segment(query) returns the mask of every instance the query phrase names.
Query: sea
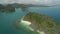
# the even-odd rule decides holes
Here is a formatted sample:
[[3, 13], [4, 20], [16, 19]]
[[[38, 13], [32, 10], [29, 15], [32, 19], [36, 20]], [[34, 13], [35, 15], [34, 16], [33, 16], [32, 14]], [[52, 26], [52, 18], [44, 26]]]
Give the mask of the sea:
[[[22, 30], [14, 27], [16, 26], [14, 25], [18, 19], [19, 21], [25, 14], [26, 16], [26, 12], [22, 11], [21, 8], [17, 8], [16, 7], [15, 12], [0, 12], [0, 34], [31, 34], [29, 33], [28, 33], [24, 30]], [[30, 7], [27, 9], [31, 12], [35, 12], [49, 16], [53, 18], [57, 21], [60, 22], [60, 7]]]

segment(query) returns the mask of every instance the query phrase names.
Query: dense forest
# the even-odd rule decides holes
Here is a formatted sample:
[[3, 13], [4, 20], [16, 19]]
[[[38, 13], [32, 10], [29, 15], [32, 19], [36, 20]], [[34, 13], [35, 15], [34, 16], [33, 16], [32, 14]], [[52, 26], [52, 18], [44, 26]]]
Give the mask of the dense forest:
[[60, 30], [60, 23], [55, 20], [51, 17], [45, 15], [39, 14], [35, 12], [29, 12], [23, 19], [23, 20], [31, 22], [33, 24], [30, 25], [33, 29], [42, 31], [46, 33], [47, 34], [59, 34]]
[[4, 12], [9, 11], [7, 12], [11, 12], [15, 11], [15, 8], [20, 8], [24, 11], [25, 11], [30, 7], [49, 7], [45, 5], [39, 5], [27, 4], [22, 4], [14, 3], [12, 4], [3, 4], [5, 5], [1, 4], [0, 5], [0, 11]]
[[15, 11], [15, 8], [21, 8], [23, 10], [27, 10], [25, 9], [29, 6], [23, 4], [19, 4], [15, 3], [16, 4], [8, 4], [6, 5], [0, 4], [0, 11], [4, 12], [8, 11], [9, 12]]

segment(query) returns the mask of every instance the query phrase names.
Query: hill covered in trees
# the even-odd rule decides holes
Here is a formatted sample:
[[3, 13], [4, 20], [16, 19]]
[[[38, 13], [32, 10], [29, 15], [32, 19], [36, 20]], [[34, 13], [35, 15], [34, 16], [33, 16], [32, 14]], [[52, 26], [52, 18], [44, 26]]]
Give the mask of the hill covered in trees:
[[45, 5], [39, 5], [27, 4], [22, 4], [15, 3], [11, 4], [4, 4], [6, 5], [0, 4], [0, 11], [5, 12], [5, 11], [9, 11], [10, 12], [15, 11], [15, 8], [20, 8], [24, 11], [28, 9], [30, 7], [49, 7]]
[[46, 33], [44, 34], [60, 34], [60, 23], [55, 20], [52, 18], [45, 15], [40, 14], [33, 12], [32, 12], [28, 13], [28, 14], [24, 16], [23, 20], [26, 21], [28, 21], [32, 23], [30, 26], [31, 27], [36, 30], [42, 31]]

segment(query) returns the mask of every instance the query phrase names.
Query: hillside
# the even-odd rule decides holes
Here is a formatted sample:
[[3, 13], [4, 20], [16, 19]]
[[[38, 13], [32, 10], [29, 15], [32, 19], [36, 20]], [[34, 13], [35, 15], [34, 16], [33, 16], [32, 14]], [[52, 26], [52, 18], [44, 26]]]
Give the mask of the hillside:
[[59, 23], [55, 20], [52, 18], [45, 15], [40, 14], [33, 12], [31, 12], [27, 14], [23, 19], [24, 21], [28, 21], [32, 23], [30, 26], [31, 27], [36, 30], [42, 31], [46, 33], [44, 34], [59, 34], [60, 32], [60, 26], [59, 28], [60, 24], [60, 23]]

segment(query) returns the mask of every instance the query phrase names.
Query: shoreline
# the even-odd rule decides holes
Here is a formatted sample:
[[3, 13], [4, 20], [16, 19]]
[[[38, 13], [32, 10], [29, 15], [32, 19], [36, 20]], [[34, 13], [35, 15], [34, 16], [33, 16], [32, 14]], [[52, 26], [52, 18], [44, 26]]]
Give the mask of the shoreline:
[[[22, 19], [21, 18], [21, 23], [22, 23], [28, 26], [31, 25], [31, 22], [27, 21], [25, 21]], [[36, 31], [41, 34], [45, 34], [45, 33], [38, 30]], [[34, 31], [34, 29], [30, 27], [28, 28], [32, 31]]]

